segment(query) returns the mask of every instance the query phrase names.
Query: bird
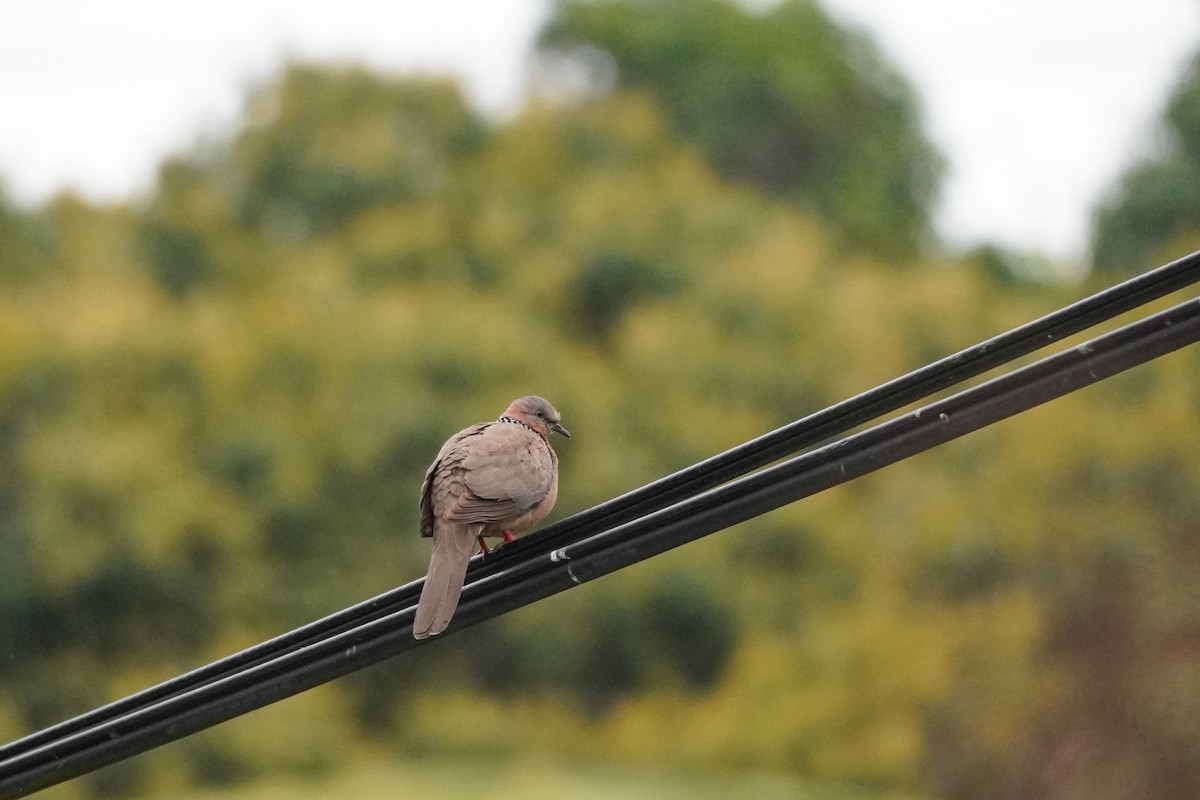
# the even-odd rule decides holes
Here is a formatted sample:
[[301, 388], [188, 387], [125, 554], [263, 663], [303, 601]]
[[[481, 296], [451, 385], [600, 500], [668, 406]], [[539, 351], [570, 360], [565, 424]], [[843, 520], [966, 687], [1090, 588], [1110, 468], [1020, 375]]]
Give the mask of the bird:
[[514, 400], [496, 421], [471, 425], [446, 441], [425, 475], [420, 494], [420, 533], [433, 539], [430, 563], [414, 617], [413, 636], [418, 640], [444, 632], [457, 607], [469, 561], [479, 547], [489, 553], [485, 538], [502, 538], [505, 544], [541, 521], [553, 508], [558, 495], [558, 457], [548, 438], [552, 432], [571, 438], [554, 406], [542, 397], [530, 395]]

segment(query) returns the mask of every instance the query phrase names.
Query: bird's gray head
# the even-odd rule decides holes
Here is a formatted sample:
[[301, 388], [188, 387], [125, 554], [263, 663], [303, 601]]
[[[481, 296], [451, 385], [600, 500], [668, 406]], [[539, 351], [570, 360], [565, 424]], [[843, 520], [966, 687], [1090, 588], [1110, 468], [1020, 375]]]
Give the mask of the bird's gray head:
[[552, 430], [569, 438], [570, 434], [561, 423], [561, 414], [546, 400], [538, 396], [526, 396], [513, 401], [505, 412], [504, 416], [518, 420], [533, 429], [546, 439]]

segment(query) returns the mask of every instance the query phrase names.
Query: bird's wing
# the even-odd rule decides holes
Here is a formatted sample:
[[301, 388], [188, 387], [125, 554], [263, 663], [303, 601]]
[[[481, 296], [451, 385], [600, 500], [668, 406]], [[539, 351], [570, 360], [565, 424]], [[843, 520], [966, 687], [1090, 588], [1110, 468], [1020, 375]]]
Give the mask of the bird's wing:
[[441, 491], [443, 495], [453, 487], [446, 486], [446, 479], [450, 477], [451, 468], [456, 468], [465, 454], [462, 448], [462, 442], [479, 434], [489, 423], [481, 423], [469, 427], [451, 437], [443, 446], [425, 474], [420, 492], [420, 531], [422, 536], [429, 537], [433, 536], [434, 530], [435, 484], [442, 484]]
[[537, 435], [518, 425], [498, 423], [489, 425], [477, 435], [463, 441], [463, 456], [460, 463], [462, 483], [468, 491], [457, 498], [446, 518], [464, 522], [501, 522], [521, 516], [545, 498], [554, 480], [557, 468], [556, 459], [549, 445]]

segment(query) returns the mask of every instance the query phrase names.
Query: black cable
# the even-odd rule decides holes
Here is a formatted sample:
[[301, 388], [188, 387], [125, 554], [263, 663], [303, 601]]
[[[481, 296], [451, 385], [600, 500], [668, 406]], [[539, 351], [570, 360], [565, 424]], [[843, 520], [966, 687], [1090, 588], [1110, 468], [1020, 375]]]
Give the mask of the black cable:
[[[1200, 281], [1200, 251], [1111, 287], [1029, 323], [975, 345], [710, 458], [554, 524], [496, 551], [488, 560], [475, 559], [469, 576], [480, 579], [505, 568], [512, 562], [551, 552], [569, 543], [665, 507], [846, 432], [858, 426], [1028, 354], [1048, 344], [1084, 330]], [[419, 594], [422, 582], [417, 580], [228, 657], [0, 747], [0, 765], [19, 754], [171, 696], [186, 692], [296, 649], [403, 609]]]
[[932, 404], [667, 509], [562, 548], [549, 556], [567, 565], [576, 584], [585, 582], [879, 469], [1062, 396], [1200, 340], [1200, 297]]
[[[854, 435], [596, 535], [521, 560], [509, 559], [510, 565], [477, 577], [467, 587], [450, 633], [553, 594], [895, 462], [1200, 340], [1200, 297]], [[65, 736], [0, 763], [0, 798], [18, 797], [176, 739], [426, 643], [411, 638], [412, 604], [395, 612], [194, 689]]]

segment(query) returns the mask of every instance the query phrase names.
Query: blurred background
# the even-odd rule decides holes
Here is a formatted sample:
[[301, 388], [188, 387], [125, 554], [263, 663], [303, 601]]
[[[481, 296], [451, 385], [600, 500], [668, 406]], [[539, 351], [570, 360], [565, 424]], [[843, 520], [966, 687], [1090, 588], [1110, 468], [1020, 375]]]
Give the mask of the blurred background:
[[[423, 575], [429, 544], [416, 535], [416, 495], [424, 469], [447, 436], [532, 391], [552, 399], [576, 438], [559, 444], [563, 473], [556, 520], [1200, 247], [1200, 6], [1181, 0], [1129, 4], [1007, 3], [698, 0], [396, 3], [211, 2], [201, 6], [49, 0], [0, 7], [0, 463], [0, 742], [15, 739]], [[842, 487], [198, 735], [44, 792], [45, 798], [592, 797], [1005, 798], [1196, 798], [1200, 789], [1200, 354], [1193, 348]]]

